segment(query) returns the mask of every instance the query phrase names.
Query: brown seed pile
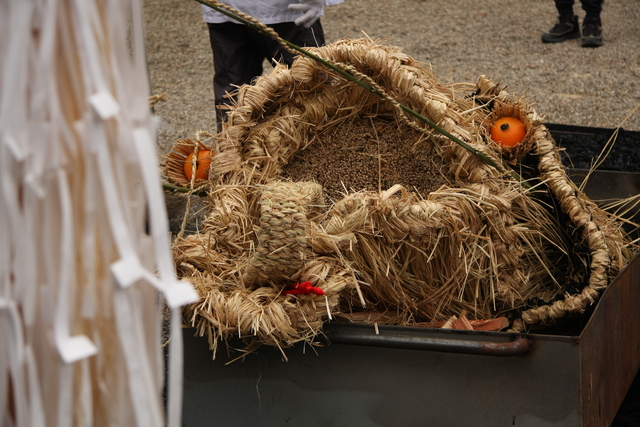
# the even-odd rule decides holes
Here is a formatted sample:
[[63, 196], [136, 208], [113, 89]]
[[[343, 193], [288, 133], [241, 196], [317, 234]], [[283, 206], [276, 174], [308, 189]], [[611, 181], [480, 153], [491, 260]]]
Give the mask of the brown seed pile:
[[326, 196], [333, 202], [342, 199], [346, 192], [354, 192], [364, 190], [383, 191], [396, 184], [402, 184], [408, 191], [416, 192], [424, 197], [447, 182], [440, 170], [443, 165], [442, 159], [435, 149], [432, 142], [423, 134], [397, 122], [371, 117], [360, 117], [318, 134], [308, 147], [299, 151], [283, 170], [283, 178], [295, 181], [313, 181], [323, 186]]

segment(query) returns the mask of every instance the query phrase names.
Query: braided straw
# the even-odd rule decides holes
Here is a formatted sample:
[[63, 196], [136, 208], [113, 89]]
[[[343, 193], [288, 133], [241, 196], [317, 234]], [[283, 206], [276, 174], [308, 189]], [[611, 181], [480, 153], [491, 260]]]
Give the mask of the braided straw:
[[312, 183], [298, 183], [276, 182], [262, 187], [259, 203], [260, 207], [259, 227], [257, 233], [258, 242], [256, 249], [249, 260], [249, 264], [244, 276], [244, 281], [249, 284], [256, 282], [264, 285], [270, 281], [289, 280], [304, 264], [312, 255], [306, 241], [307, 230], [309, 226], [309, 212], [313, 207], [322, 206], [322, 189], [319, 185]]
[[621, 231], [611, 222], [603, 221], [604, 216], [597, 206], [578, 190], [576, 186], [568, 179], [557, 150], [547, 132], [540, 130], [536, 139], [541, 178], [547, 181], [554, 195], [560, 203], [563, 212], [568, 214], [573, 225], [579, 230], [589, 249], [590, 257], [588, 284], [580, 292], [548, 305], [524, 311], [519, 319], [514, 322], [512, 330], [518, 332], [524, 331], [527, 325], [547, 322], [564, 317], [570, 313], [579, 313], [596, 302], [609, 283], [611, 277], [616, 275], [626, 258], [621, 240], [615, 238]]
[[[218, 340], [238, 334], [252, 341], [284, 347], [300, 340], [312, 340], [332, 313], [364, 309], [383, 313], [385, 321], [397, 324], [441, 321], [465, 311], [477, 319], [489, 319], [509, 311], [521, 316], [510, 326], [517, 331], [580, 311], [593, 303], [630, 256], [625, 249], [627, 242], [617, 222], [576, 189], [564, 172], [555, 143], [539, 117], [522, 98], [514, 98], [489, 78], [481, 77], [474, 83], [444, 85], [425, 64], [419, 64], [399, 49], [367, 39], [343, 40], [310, 52], [369, 83], [370, 91], [308, 57], [299, 57], [290, 68], [277, 64], [272, 73], [240, 88], [221, 133], [212, 138], [213, 157], [209, 182], [210, 213], [200, 234], [175, 242], [176, 261], [182, 273], [194, 281], [203, 301], [190, 308], [190, 321], [203, 334], [207, 334], [214, 349]], [[430, 149], [432, 168], [442, 175], [445, 184], [419, 195], [398, 183], [376, 191], [344, 183], [345, 197], [323, 206], [322, 187], [305, 180], [283, 181], [283, 171], [291, 162], [353, 122], [374, 119], [396, 121], [400, 137], [420, 135], [414, 149]], [[503, 116], [519, 117], [527, 127], [525, 140], [514, 148], [504, 149], [489, 139], [490, 125]], [[295, 281], [308, 281], [325, 289], [328, 301], [308, 295], [298, 298], [282, 295], [282, 289]], [[457, 144], [405, 112], [401, 104], [428, 118], [472, 149]], [[512, 177], [510, 164], [527, 175], [532, 189]], [[493, 165], [473, 153], [482, 153]]]

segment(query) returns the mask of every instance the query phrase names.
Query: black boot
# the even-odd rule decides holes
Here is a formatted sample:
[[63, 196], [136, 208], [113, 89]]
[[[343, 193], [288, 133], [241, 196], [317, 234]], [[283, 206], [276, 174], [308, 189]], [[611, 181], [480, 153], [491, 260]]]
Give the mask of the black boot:
[[579, 38], [581, 34], [577, 15], [570, 16], [572, 17], [559, 16], [558, 20], [554, 27], [546, 33], [541, 36], [542, 42], [547, 43], [555, 43], [562, 42], [566, 40]]
[[583, 22], [582, 35], [582, 47], [599, 47], [603, 45], [602, 36], [602, 29], [601, 20], [597, 18], [586, 17]]

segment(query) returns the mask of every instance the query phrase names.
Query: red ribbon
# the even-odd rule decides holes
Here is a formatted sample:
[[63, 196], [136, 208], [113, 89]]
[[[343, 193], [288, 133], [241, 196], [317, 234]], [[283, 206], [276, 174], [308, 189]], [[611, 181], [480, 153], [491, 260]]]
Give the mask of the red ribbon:
[[289, 288], [283, 292], [283, 295], [295, 295], [306, 294], [325, 295], [325, 291], [318, 287], [312, 286], [311, 282], [306, 281], [301, 283], [295, 283]]

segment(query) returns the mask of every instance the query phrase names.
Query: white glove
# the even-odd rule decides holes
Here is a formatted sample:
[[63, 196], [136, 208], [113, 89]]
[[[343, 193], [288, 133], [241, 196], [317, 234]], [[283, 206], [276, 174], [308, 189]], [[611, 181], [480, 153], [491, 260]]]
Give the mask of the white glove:
[[288, 7], [289, 10], [295, 10], [304, 12], [304, 14], [295, 20], [295, 24], [299, 26], [302, 25], [306, 28], [310, 28], [321, 16], [323, 14], [324, 6], [324, 0], [299, 0], [300, 2], [296, 4], [290, 4]]

